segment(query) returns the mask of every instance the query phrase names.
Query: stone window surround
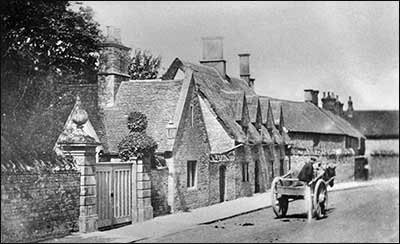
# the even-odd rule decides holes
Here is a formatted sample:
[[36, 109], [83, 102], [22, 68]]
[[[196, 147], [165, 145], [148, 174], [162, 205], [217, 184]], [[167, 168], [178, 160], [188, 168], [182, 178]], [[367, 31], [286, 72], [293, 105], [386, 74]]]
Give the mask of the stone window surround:
[[243, 162], [242, 165], [242, 182], [248, 182], [249, 180], [249, 174], [248, 170], [249, 164], [248, 162]]
[[187, 163], [187, 189], [189, 190], [193, 190], [197, 188], [197, 161], [195, 160], [188, 160]]

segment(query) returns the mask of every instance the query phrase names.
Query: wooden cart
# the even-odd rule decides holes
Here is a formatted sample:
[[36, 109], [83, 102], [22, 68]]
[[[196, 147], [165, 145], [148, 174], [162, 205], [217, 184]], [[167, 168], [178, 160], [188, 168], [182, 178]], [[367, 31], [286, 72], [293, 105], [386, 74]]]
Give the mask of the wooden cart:
[[322, 171], [311, 181], [307, 183], [295, 178], [291, 178], [292, 173], [290, 172], [283, 176], [275, 177], [271, 184], [272, 202], [272, 209], [278, 218], [286, 216], [289, 204], [290, 201], [302, 199], [306, 200], [306, 210], [308, 219], [310, 222], [313, 216], [318, 219], [324, 216], [327, 209], [328, 199], [328, 193], [327, 189], [329, 182], [335, 178], [334, 176], [325, 181], [324, 178], [325, 171]]

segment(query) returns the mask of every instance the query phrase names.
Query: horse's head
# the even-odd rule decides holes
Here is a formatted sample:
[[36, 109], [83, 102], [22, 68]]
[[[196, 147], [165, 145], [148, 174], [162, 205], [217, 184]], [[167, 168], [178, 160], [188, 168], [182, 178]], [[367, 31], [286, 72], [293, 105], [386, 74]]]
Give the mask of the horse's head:
[[[336, 165], [332, 164], [329, 164], [326, 168], [325, 172], [323, 176], [323, 178], [326, 182], [327, 181], [333, 177], [336, 176]], [[329, 182], [329, 184], [332, 188], [334, 184], [334, 180], [333, 180]]]

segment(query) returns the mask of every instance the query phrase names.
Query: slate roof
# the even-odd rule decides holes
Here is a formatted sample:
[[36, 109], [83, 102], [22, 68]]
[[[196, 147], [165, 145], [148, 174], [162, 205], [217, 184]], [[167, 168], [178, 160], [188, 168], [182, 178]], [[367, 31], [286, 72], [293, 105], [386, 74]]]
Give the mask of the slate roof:
[[353, 118], [346, 118], [350, 123], [368, 138], [399, 138], [399, 110], [360, 110], [356, 111], [353, 111]]
[[343, 132], [345, 134], [355, 137], [365, 138], [365, 137], [360, 131], [353, 127], [350, 123], [340, 116], [335, 115], [334, 113], [328, 110], [320, 110], [322, 111], [329, 116], [332, 120], [336, 122], [339, 127]]
[[143, 81], [131, 80], [122, 82], [116, 96], [114, 109], [105, 110], [105, 118], [104, 123], [107, 131], [106, 135], [107, 151], [112, 152], [118, 152], [117, 145], [122, 138], [128, 134], [127, 123], [127, 117], [130, 112], [136, 111], [144, 113], [147, 117], [148, 121], [148, 126], [145, 132], [154, 139], [158, 145], [157, 151], [166, 151], [172, 146], [168, 144], [166, 125], [173, 120], [183, 82], [183, 80], [167, 80], [159, 81], [149, 80]]
[[285, 123], [285, 128], [290, 132], [304, 132], [326, 134], [338, 134], [342, 135], [345, 134], [354, 137], [363, 137], [363, 135], [339, 116], [335, 115], [329, 111], [323, 109], [314, 105], [314, 104], [307, 102], [290, 101], [288, 100], [278, 99], [266, 96], [261, 96], [260, 99], [263, 115], [263, 120], [265, 120], [267, 104], [270, 100], [275, 121], [275, 125], [279, 123], [280, 113], [280, 106], [282, 106], [283, 112], [283, 116]]

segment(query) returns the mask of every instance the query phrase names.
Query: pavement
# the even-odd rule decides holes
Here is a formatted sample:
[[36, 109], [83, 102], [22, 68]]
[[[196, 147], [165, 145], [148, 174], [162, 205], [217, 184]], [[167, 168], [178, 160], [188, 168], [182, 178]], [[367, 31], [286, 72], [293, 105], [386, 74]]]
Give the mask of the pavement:
[[[117, 243], [128, 243], [151, 238], [156, 238], [175, 233], [188, 229], [196, 225], [207, 224], [267, 208], [271, 206], [271, 193], [269, 189], [267, 192], [254, 194], [252, 197], [245, 197], [208, 206], [191, 210], [188, 212], [182, 212], [156, 217], [150, 220], [140, 223], [135, 223], [118, 228], [104, 231], [98, 231], [90, 233], [73, 233], [65, 237], [47, 240], [41, 243], [96, 243], [100, 242]], [[369, 186], [384, 181], [393, 181], [393, 177], [388, 179], [380, 179], [365, 181], [354, 181], [350, 182], [336, 183], [332, 188], [328, 187], [328, 191], [337, 191]], [[394, 178], [398, 181], [398, 177]]]

